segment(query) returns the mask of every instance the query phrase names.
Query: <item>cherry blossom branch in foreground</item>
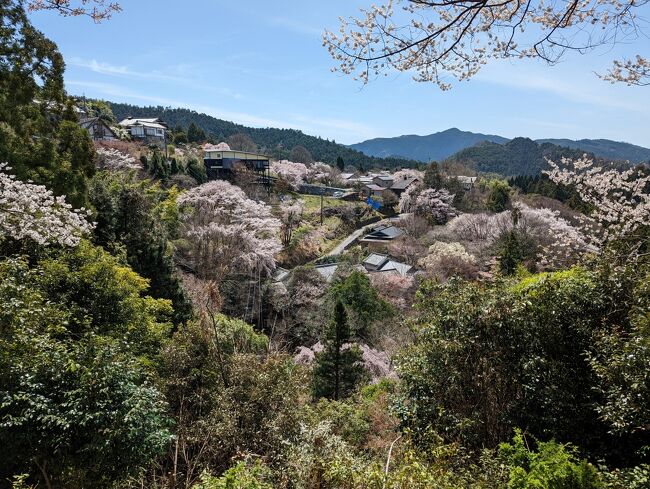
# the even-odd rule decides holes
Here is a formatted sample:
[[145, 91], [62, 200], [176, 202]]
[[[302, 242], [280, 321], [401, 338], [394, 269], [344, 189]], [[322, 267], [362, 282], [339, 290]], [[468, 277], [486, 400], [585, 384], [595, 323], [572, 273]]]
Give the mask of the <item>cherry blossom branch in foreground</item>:
[[94, 225], [87, 221], [88, 212], [83, 209], [79, 210], [73, 210], [71, 205], [65, 202], [65, 196], [56, 196], [44, 186], [20, 181], [4, 171], [11, 169], [5, 164], [0, 164], [0, 235], [10, 237], [17, 240], [29, 239], [41, 245], [46, 245], [54, 243], [65, 246], [77, 246], [82, 236], [91, 232]]

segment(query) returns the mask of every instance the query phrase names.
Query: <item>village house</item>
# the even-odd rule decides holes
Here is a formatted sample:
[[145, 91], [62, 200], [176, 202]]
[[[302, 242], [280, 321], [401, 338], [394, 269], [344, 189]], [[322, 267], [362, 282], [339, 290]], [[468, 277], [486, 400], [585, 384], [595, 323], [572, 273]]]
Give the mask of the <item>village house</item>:
[[384, 254], [378, 253], [371, 253], [363, 262], [364, 269], [369, 272], [375, 273], [379, 272], [384, 273], [393, 273], [402, 276], [406, 276], [413, 272], [413, 267], [407, 264], [399, 262]]
[[375, 176], [372, 180], [373, 184], [377, 185], [386, 189], [388, 189], [392, 186], [393, 182], [393, 177], [389, 175], [377, 175], [379, 176]]
[[389, 224], [390, 225], [382, 225], [372, 229], [372, 230], [360, 239], [359, 242], [367, 247], [371, 251], [379, 251], [383, 249], [395, 239], [403, 235], [404, 231], [397, 227]]
[[207, 175], [209, 179], [220, 179], [231, 180], [238, 165], [242, 165], [254, 173], [256, 177], [256, 183], [270, 187], [272, 180], [270, 173], [270, 161], [267, 155], [257, 153], [231, 150], [228, 145], [224, 143], [215, 146], [209, 145], [204, 146], [204, 163]]
[[97, 141], [106, 140], [114, 140], [119, 138], [116, 134], [104, 120], [98, 117], [94, 117], [92, 118], [84, 118], [80, 119], [79, 125], [88, 131], [92, 139]]
[[418, 178], [410, 178], [396, 181], [395, 182], [391, 176], [381, 175], [373, 178], [371, 183], [366, 183], [363, 187], [363, 192], [368, 196], [374, 198], [380, 198], [384, 196], [385, 192], [389, 191], [394, 193], [398, 197], [410, 186], [419, 182]]
[[457, 180], [462, 184], [464, 190], [466, 191], [470, 191], [473, 187], [477, 179], [477, 177], [465, 176], [456, 176]]
[[147, 143], [160, 144], [166, 144], [167, 140], [167, 126], [163, 121], [158, 118], [138, 118], [128, 117], [120, 122], [119, 125], [125, 128], [134, 140], [141, 140]]

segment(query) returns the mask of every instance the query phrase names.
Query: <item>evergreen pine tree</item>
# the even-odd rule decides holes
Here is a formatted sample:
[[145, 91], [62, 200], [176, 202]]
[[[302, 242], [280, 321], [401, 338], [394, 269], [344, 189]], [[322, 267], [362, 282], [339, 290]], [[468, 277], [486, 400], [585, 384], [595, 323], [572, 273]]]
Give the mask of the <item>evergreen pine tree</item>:
[[425, 171], [424, 178], [424, 183], [428, 188], [437, 189], [441, 188], [443, 183], [442, 177], [439, 170], [438, 163], [433, 160], [427, 167]]
[[187, 138], [188, 142], [193, 143], [202, 142], [206, 140], [206, 135], [203, 129], [199, 128], [196, 124], [192, 122], [189, 126], [187, 133]]
[[356, 345], [350, 345], [351, 334], [347, 319], [345, 307], [341, 301], [337, 301], [334, 310], [333, 319], [326, 333], [323, 351], [316, 354], [315, 365], [313, 373], [313, 392], [315, 397], [325, 397], [337, 400], [350, 396], [359, 382], [363, 379], [365, 372], [362, 362], [362, 353]]
[[336, 165], [338, 169], [342, 172], [343, 172], [345, 168], [345, 164], [343, 158], [340, 156], [338, 156], [336, 160]]

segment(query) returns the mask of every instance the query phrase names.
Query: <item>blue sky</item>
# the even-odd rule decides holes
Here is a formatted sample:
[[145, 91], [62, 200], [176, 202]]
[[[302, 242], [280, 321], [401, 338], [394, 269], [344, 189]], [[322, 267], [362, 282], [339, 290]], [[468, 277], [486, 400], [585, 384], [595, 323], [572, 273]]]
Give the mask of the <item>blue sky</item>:
[[33, 23], [58, 44], [67, 64], [65, 81], [69, 93], [141, 105], [159, 105], [185, 107], [246, 125], [296, 128], [347, 144], [374, 137], [387, 137], [405, 134], [428, 134], [452, 127], [506, 136], [589, 138], [607, 138], [650, 147], [650, 88], [614, 85], [598, 80], [593, 73], [605, 71], [614, 55], [648, 54], [649, 39], [581, 56], [574, 54], [553, 68], [536, 61], [501, 62], [487, 66], [470, 82], [456, 83], [453, 89], [444, 93], [434, 85], [414, 82], [408, 74], [392, 74], [364, 86], [348, 77], [329, 71], [335, 65], [322, 45], [321, 34], [324, 28], [337, 29], [339, 16], [349, 16], [371, 2], [353, 0], [307, 1], [289, 0], [250, 0], [243, 2], [220, 0], [121, 0], [124, 11], [98, 26], [84, 18], [63, 18], [43, 11], [32, 15]]

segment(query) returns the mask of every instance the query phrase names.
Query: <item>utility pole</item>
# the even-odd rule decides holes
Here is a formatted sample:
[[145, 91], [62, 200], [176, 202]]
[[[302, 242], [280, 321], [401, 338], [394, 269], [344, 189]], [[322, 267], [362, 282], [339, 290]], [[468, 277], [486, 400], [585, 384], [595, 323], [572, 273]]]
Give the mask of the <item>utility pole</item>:
[[321, 188], [320, 197], [320, 221], [321, 227], [323, 224], [323, 210], [324, 192], [324, 188]]

